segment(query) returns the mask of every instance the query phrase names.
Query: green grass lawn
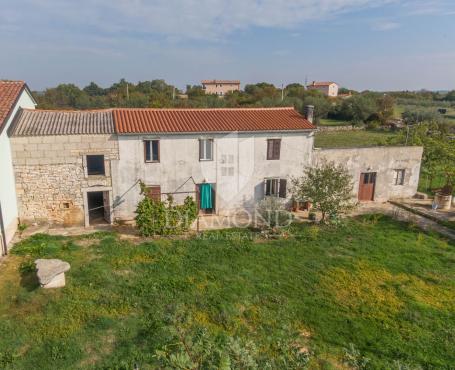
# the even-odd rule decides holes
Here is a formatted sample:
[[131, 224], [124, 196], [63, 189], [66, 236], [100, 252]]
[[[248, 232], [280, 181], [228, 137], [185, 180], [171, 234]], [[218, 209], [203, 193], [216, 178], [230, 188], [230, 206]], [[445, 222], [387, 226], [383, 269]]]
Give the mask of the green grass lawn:
[[343, 126], [352, 125], [352, 122], [348, 121], [331, 119], [327, 118], [324, 118], [320, 119], [319, 125], [324, 126]]
[[351, 147], [362, 146], [370, 146], [387, 145], [387, 140], [394, 137], [397, 134], [385, 131], [360, 130], [361, 131], [348, 131], [316, 132], [314, 147], [323, 148]]
[[[337, 228], [295, 224], [287, 235], [277, 240], [254, 239], [248, 230], [209, 232], [200, 237], [179, 240], [163, 239], [133, 243], [108, 233], [79, 237], [35, 236], [13, 247], [14, 253], [0, 267], [0, 368], [21, 369], [133, 368], [136, 363], [140, 369], [164, 368], [172, 353], [174, 364], [201, 352], [220, 368], [227, 368], [229, 355], [232, 368], [251, 369], [274, 369], [298, 368], [299, 351], [309, 352], [309, 369], [340, 369], [353, 368], [384, 369], [451, 369], [455, 363], [455, 245], [435, 235], [424, 234], [412, 226], [379, 216], [364, 216]], [[71, 264], [66, 287], [58, 290], [45, 290], [37, 287], [33, 272], [29, 272], [30, 262], [38, 257], [63, 259]]]

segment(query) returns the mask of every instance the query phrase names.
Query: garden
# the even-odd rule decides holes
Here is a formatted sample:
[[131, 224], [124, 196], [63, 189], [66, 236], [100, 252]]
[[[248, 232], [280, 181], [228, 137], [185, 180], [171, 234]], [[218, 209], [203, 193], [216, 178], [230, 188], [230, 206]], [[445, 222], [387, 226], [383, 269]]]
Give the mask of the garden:
[[[143, 238], [113, 233], [98, 233], [75, 237], [36, 235], [15, 245], [10, 256], [0, 263], [0, 369], [75, 369], [79, 368], [150, 369], [304, 369], [450, 369], [455, 361], [455, 245], [436, 234], [424, 233], [411, 223], [397, 222], [385, 216], [371, 215], [348, 219], [336, 224], [293, 224], [285, 228], [275, 238], [266, 238], [256, 230], [234, 229], [156, 238]], [[43, 289], [38, 287], [33, 261], [37, 258], [59, 258], [72, 264], [62, 289]]]

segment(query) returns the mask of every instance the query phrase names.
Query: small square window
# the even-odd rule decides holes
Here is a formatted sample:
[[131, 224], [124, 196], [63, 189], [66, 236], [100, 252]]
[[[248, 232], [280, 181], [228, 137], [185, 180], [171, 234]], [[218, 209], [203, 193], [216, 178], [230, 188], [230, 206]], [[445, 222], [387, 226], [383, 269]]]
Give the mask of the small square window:
[[144, 148], [145, 162], [156, 162], [154, 163], [160, 162], [160, 144], [159, 140], [147, 140], [145, 141], [144, 142]]
[[394, 175], [394, 184], [397, 185], [404, 185], [405, 175], [405, 169], [396, 169]]
[[94, 175], [104, 176], [105, 174], [104, 155], [88, 155], [86, 156], [87, 168], [87, 175], [91, 176]]

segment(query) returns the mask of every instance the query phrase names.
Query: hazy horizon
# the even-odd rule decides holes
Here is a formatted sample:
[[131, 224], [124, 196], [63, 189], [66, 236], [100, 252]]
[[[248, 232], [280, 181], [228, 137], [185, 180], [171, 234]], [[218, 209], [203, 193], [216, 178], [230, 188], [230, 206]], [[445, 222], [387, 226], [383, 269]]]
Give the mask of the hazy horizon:
[[32, 90], [40, 91], [61, 83], [73, 83], [82, 87], [93, 81], [105, 87], [124, 78], [132, 82], [161, 79], [183, 90], [187, 84], [195, 85], [204, 79], [240, 79], [243, 87], [247, 83], [270, 82], [278, 86], [316, 80], [332, 80], [341, 86], [357, 90], [392, 91], [425, 89], [434, 91], [455, 89], [455, 26], [452, 19], [455, 14], [455, 2], [446, 0], [292, 0], [162, 0], [144, 1], [100, 0], [96, 1], [17, 0], [3, 4], [0, 16], [0, 78], [25, 80]]

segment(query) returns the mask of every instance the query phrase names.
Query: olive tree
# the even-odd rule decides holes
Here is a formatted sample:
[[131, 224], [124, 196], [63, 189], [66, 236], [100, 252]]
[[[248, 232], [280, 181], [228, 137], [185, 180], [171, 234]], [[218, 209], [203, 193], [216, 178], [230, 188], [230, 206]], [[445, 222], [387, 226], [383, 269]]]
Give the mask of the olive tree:
[[322, 222], [325, 222], [328, 215], [332, 217], [347, 211], [353, 207], [352, 196], [353, 183], [346, 167], [342, 165], [337, 165], [332, 162], [323, 162], [315, 166], [305, 168], [303, 176], [291, 179], [291, 192], [295, 199], [303, 201], [310, 201], [316, 210], [320, 211], [322, 215]]

